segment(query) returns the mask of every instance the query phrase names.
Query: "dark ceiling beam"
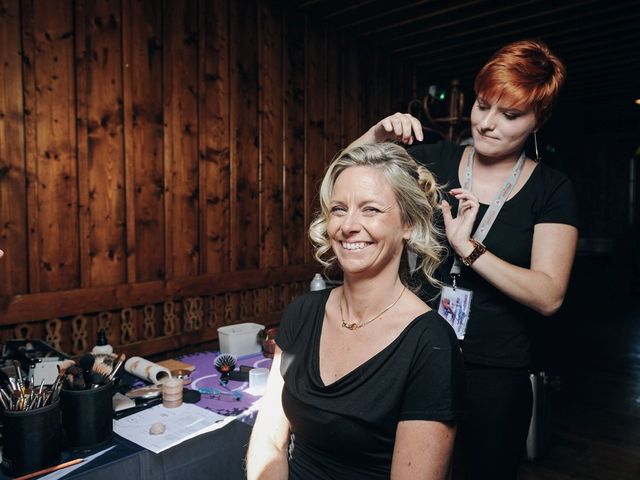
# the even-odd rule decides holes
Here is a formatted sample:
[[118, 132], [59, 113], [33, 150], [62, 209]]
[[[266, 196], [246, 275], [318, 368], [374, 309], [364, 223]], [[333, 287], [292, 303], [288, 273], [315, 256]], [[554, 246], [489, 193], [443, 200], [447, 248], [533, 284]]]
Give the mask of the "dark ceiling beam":
[[426, 4], [433, 3], [433, 0], [417, 0], [404, 5], [397, 6], [398, 2], [395, 2], [396, 6], [386, 11], [380, 12], [371, 16], [363, 15], [358, 19], [341, 24], [340, 28], [346, 29], [355, 28], [363, 24], [378, 21], [386, 22], [390, 18], [397, 16], [399, 14], [403, 14], [405, 15], [410, 14], [407, 10], [413, 9], [421, 5]]
[[[469, 10], [473, 5], [482, 4], [484, 0], [471, 0], [467, 1], [447, 2], [441, 8], [431, 8], [428, 13], [403, 19], [395, 22], [385, 22], [380, 26], [375, 27], [372, 29], [365, 27], [361, 29], [361, 35], [366, 38], [375, 35], [380, 35], [384, 37], [383, 32], [393, 29], [401, 29], [405, 32], [409, 25], [422, 23], [429, 19], [433, 18], [461, 10]], [[527, 0], [527, 3], [533, 3], [540, 0]], [[506, 9], [510, 9], [514, 7], [506, 7]]]
[[[498, 33], [491, 35], [482, 35], [482, 43], [491, 44], [492, 40], [497, 45], [508, 43], [508, 38], [542, 38], [555, 48], [557, 43], [554, 39], [558, 37], [568, 36], [578, 42], [587, 35], [593, 32], [611, 36], [612, 29], [617, 32], [627, 25], [634, 30], [638, 29], [636, 22], [640, 17], [640, 9], [634, 13], [622, 8], [605, 8], [607, 9], [593, 11], [585, 18], [580, 19], [567, 28], [556, 28], [565, 21], [556, 19], [540, 24], [517, 25], [514, 29], [505, 31], [501, 29]], [[453, 50], [465, 49], [471, 45], [477, 45], [479, 41], [479, 36], [470, 34], [455, 34], [445, 38], [421, 43], [422, 48], [415, 54], [407, 54], [410, 49], [406, 49], [403, 56], [408, 60], [423, 57], [427, 55], [432, 56]], [[441, 44], [438, 48], [428, 46]], [[467, 37], [469, 40], [462, 40], [461, 37]], [[616, 12], [616, 16], [612, 17], [612, 12]], [[391, 50], [395, 53], [401, 53], [396, 50]]]
[[[610, 42], [611, 33], [601, 29], [592, 29], [600, 33], [588, 34], [579, 37], [583, 40], [579, 42], [552, 41], [552, 36], [542, 38], [549, 43], [551, 47], [563, 60], [568, 61], [596, 55], [611, 55], [621, 52], [626, 53], [630, 56], [640, 58], [639, 47], [640, 29], [635, 28], [627, 30], [619, 29], [614, 42]], [[435, 52], [424, 52], [424, 62], [417, 60], [413, 62], [417, 68], [436, 68], [443, 63], [450, 67], [458, 64], [477, 63], [478, 58], [487, 58], [498, 49], [492, 45], [483, 45], [477, 49], [457, 49], [445, 55]]]
[[[435, 32], [455, 28], [469, 35], [476, 35], [480, 41], [486, 33], [500, 32], [502, 28], [515, 24], [526, 22], [527, 24], [536, 25], [535, 20], [540, 17], [546, 17], [564, 12], [583, 9], [599, 0], [582, 0], [565, 3], [552, 9], [526, 9], [526, 12], [521, 12], [510, 15], [503, 21], [485, 17], [493, 17], [499, 12], [506, 9], [482, 10], [476, 14], [459, 18], [446, 22], [441, 22], [429, 28], [407, 31], [406, 28], [402, 34], [393, 36], [393, 42], [405, 43], [412, 47], [396, 47], [394, 51], [401, 52], [410, 48], [416, 48], [422, 46], [425, 38], [432, 38]], [[509, 9], [518, 10], [527, 5], [534, 4], [533, 2], [514, 3]], [[566, 22], [566, 17], [562, 21]]]

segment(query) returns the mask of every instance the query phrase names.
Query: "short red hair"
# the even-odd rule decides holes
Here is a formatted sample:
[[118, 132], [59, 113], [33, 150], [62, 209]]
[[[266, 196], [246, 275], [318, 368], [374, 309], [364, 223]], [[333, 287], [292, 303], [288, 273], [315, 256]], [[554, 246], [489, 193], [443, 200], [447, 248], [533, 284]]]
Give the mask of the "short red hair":
[[565, 79], [566, 70], [562, 61], [552, 53], [544, 42], [537, 40], [523, 40], [506, 45], [493, 55], [476, 76], [474, 84], [474, 89], [477, 96], [481, 96], [490, 101], [501, 99], [509, 103], [515, 108], [533, 109], [539, 126], [543, 124], [550, 115], [553, 104]]

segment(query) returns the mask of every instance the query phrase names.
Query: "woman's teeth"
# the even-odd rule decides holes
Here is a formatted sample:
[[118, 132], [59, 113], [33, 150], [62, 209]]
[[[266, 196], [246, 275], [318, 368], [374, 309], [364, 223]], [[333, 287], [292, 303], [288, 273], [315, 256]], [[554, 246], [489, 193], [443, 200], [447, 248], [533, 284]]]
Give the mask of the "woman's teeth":
[[353, 243], [342, 242], [343, 249], [344, 248], [348, 250], [357, 250], [365, 248], [369, 244], [365, 242], [351, 242]]

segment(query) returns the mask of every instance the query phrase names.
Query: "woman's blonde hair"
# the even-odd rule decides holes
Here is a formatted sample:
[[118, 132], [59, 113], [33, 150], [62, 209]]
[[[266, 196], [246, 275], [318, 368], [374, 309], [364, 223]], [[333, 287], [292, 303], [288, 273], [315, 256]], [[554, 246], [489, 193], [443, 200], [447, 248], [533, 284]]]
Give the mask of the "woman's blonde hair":
[[[403, 147], [392, 143], [379, 143], [367, 144], [341, 152], [326, 169], [320, 190], [320, 206], [321, 210], [311, 224], [309, 230], [309, 236], [315, 248], [315, 258], [328, 269], [336, 264], [336, 257], [331, 248], [327, 227], [330, 215], [330, 201], [334, 185], [338, 177], [342, 172], [351, 167], [361, 166], [374, 168], [382, 173], [392, 189], [398, 204], [403, 225], [411, 227], [411, 235], [404, 248], [417, 253], [418, 261], [415, 270], [422, 270], [427, 280], [435, 286], [441, 285], [433, 275], [440, 262], [444, 249], [440, 242], [442, 235], [433, 222], [440, 198], [440, 189], [432, 173], [425, 167], [417, 163]], [[401, 262], [400, 275], [403, 282], [410, 284], [407, 261]]]

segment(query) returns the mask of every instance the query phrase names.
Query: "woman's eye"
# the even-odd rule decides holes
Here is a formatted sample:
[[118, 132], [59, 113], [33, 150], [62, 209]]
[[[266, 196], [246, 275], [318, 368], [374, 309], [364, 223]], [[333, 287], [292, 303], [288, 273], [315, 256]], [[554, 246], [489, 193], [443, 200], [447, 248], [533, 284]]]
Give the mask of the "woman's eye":
[[508, 120], [514, 120], [516, 119], [521, 115], [513, 113], [509, 112], [505, 112], [504, 115]]
[[486, 105], [478, 103], [477, 106], [478, 109], [482, 111], [486, 110], [489, 108]]
[[340, 206], [333, 206], [330, 211], [333, 214], [338, 214], [343, 213], [347, 210], [344, 207]]
[[365, 207], [364, 210], [365, 213], [371, 213], [369, 214], [378, 213], [381, 211], [378, 208], [374, 207]]

